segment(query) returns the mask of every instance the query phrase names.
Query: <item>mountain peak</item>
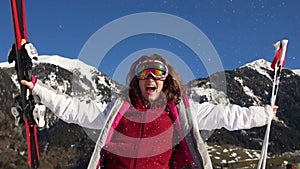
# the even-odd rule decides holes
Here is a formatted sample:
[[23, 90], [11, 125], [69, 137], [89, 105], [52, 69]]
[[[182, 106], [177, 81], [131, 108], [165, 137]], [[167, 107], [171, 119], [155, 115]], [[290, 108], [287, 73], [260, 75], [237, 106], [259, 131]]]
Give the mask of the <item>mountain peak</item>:
[[58, 65], [63, 68], [69, 70], [73, 70], [75, 68], [85, 67], [89, 67], [89, 66], [78, 59], [72, 59], [64, 57], [57, 55], [40, 55], [38, 60], [37, 62], [43, 63], [47, 63], [55, 65]]
[[259, 69], [263, 68], [265, 69], [272, 70], [270, 66], [272, 64], [264, 59], [259, 59], [257, 60], [256, 60], [252, 62], [248, 63], [241, 67], [241, 68], [244, 67], [248, 67], [256, 69], [259, 68]]
[[269, 73], [267, 72], [272, 71], [271, 65], [272, 64], [264, 59], [259, 59], [257, 60], [256, 60], [252, 62], [248, 63], [241, 67], [240, 68], [240, 69], [245, 68], [249, 68], [255, 70], [259, 73], [269, 78], [270, 79], [272, 79], [269, 74]]

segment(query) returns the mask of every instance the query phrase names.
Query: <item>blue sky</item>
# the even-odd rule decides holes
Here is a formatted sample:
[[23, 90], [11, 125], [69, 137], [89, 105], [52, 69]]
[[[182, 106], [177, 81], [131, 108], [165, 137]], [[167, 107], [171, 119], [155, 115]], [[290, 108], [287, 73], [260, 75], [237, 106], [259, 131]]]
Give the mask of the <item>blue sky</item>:
[[[245, 64], [261, 58], [272, 61], [274, 54], [274, 50], [273, 43], [284, 38], [289, 39], [289, 44], [287, 52], [287, 58], [285, 67], [293, 69], [300, 69], [300, 63], [299, 51], [300, 47], [300, 13], [298, 9], [300, 5], [300, 1], [296, 0], [197, 0], [182, 1], [184, 0], [163, 0], [159, 1], [141, 0], [101, 0], [103, 1], [95, 0], [51, 0], [47, 1], [33, 0], [26, 0], [27, 25], [29, 40], [34, 43], [38, 50], [39, 54], [48, 55], [54, 54], [72, 58], [77, 58], [84, 45], [93, 34], [104, 26], [119, 18], [136, 13], [151, 12], [156, 12], [174, 15], [187, 21], [195, 26], [204, 33], [213, 45], [221, 60], [224, 69], [229, 70], [239, 67]], [[179, 57], [191, 67], [197, 77], [202, 77], [207, 75], [207, 71], [189, 46], [177, 40], [167, 36], [152, 34], [141, 34], [123, 40], [118, 43], [104, 56], [103, 64], [98, 68], [103, 72], [111, 76], [118, 65], [125, 58], [133, 53], [147, 49], [159, 49], [173, 54]], [[0, 62], [7, 61], [7, 52], [11, 45], [14, 41], [10, 2], [6, 1], [0, 1]], [[107, 41], [98, 41], [99, 48], [107, 43]], [[110, 36], [117, 36], [114, 34], [107, 34], [106, 38]], [[120, 27], [118, 31], [127, 31]], [[194, 36], [190, 34], [188, 36]]]

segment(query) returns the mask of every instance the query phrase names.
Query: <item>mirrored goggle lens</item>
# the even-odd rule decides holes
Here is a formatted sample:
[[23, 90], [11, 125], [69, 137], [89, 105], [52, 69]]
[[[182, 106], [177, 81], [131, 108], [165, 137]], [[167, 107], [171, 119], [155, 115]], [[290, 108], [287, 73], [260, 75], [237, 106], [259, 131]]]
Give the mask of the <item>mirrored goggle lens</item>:
[[154, 76], [153, 77], [157, 79], [164, 78], [168, 75], [168, 71], [166, 65], [161, 62], [157, 60], [150, 60], [145, 62], [144, 62], [137, 66], [136, 70], [136, 74], [139, 79], [147, 79], [150, 74]]
[[154, 78], [158, 79], [165, 78], [167, 75], [168, 74], [164, 71], [157, 69], [146, 69], [144, 70], [143, 70], [139, 72], [138, 71], [137, 77], [140, 79], [144, 79], [149, 78], [147, 77], [151, 74]]

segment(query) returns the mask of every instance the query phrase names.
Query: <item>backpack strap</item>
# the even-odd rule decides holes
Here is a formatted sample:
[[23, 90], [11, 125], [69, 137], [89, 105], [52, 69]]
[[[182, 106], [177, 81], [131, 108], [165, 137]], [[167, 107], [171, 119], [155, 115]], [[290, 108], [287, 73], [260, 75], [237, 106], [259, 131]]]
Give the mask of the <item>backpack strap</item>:
[[131, 104], [127, 103], [125, 105], [125, 101], [121, 98], [118, 98], [112, 102], [113, 104], [113, 106], [108, 110], [110, 110], [108, 114], [107, 121], [106, 119], [105, 125], [101, 131], [96, 143], [95, 147], [88, 166], [88, 169], [94, 169], [101, 166], [100, 162], [99, 164], [101, 158], [100, 156], [100, 152], [102, 148], [105, 144], [105, 141], [112, 135], [111, 130], [109, 127], [113, 125], [114, 122], [117, 122], [114, 120], [122, 108], [122, 112], [126, 112], [127, 108], [126, 107]]
[[[188, 145], [186, 140], [185, 137], [179, 117], [180, 116], [179, 113], [178, 108], [173, 101], [168, 101], [166, 111], [168, 111], [172, 120], [175, 125], [175, 129], [177, 132], [180, 138], [180, 140], [184, 149], [184, 152], [190, 163], [191, 164], [193, 164], [194, 161]], [[189, 105], [188, 100], [185, 101], [187, 101], [187, 104], [184, 106]], [[188, 99], [187, 97], [186, 99]]]
[[183, 101], [184, 103], [186, 108], [190, 108], [190, 106], [188, 96], [188, 89], [189, 88], [185, 87], [183, 95]]
[[107, 143], [109, 143], [111, 139], [113, 132], [116, 128], [122, 117], [129, 108], [130, 107], [130, 103], [128, 101], [124, 101], [124, 102], [116, 116], [113, 123], [112, 124], [109, 130], [110, 130], [107, 137], [106, 142]]

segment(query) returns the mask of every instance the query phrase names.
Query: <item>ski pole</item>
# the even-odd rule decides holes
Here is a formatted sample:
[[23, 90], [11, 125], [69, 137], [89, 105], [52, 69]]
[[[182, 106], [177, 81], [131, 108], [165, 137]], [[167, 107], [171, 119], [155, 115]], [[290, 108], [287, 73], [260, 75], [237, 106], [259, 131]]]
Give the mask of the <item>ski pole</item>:
[[[283, 40], [280, 42], [279, 40], [278, 42], [274, 44], [275, 50], [276, 48], [275, 56], [272, 62], [271, 67], [274, 71], [273, 83], [272, 88], [272, 92], [271, 96], [270, 101], [271, 106], [275, 106], [279, 85], [281, 73], [281, 71], [284, 65], [288, 40]], [[267, 154], [268, 148], [269, 139], [271, 126], [272, 119], [270, 117], [270, 121], [269, 119], [266, 130], [262, 148], [261, 153], [261, 157], [259, 161], [257, 169], [265, 169], [266, 165]]]

